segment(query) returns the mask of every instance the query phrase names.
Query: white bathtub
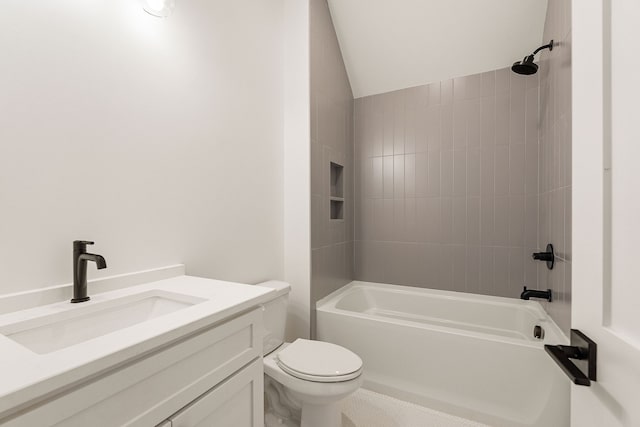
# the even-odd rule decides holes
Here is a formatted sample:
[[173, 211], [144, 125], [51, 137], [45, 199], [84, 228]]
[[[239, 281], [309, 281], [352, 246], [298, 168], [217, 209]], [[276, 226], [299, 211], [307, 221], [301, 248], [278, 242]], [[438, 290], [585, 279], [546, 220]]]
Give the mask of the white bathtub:
[[[364, 362], [364, 387], [402, 399], [498, 427], [569, 427], [569, 381], [544, 351], [543, 343], [567, 344], [566, 338], [537, 302], [355, 281], [317, 302], [317, 338], [344, 346], [360, 355]], [[544, 340], [534, 338], [533, 331], [537, 324], [545, 330]]]

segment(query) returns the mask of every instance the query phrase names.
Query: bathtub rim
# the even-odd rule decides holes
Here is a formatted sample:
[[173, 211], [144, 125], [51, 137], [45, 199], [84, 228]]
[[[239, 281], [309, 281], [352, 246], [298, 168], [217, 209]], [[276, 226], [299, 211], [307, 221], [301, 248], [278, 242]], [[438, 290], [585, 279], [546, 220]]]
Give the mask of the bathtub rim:
[[[427, 329], [478, 339], [484, 339], [517, 345], [538, 348], [542, 348], [544, 344], [569, 344], [569, 339], [542, 306], [539, 302], [535, 301], [460, 292], [391, 284], [354, 280], [316, 302], [316, 313], [322, 312], [350, 316], [368, 320]], [[336, 306], [343, 296], [357, 288], [376, 288], [395, 293], [429, 294], [441, 298], [470, 301], [476, 301], [501, 305], [518, 306], [536, 314], [545, 324], [546, 340], [532, 341], [517, 338], [501, 336], [483, 332], [463, 330], [458, 328], [419, 322], [406, 319], [397, 319], [337, 308]]]

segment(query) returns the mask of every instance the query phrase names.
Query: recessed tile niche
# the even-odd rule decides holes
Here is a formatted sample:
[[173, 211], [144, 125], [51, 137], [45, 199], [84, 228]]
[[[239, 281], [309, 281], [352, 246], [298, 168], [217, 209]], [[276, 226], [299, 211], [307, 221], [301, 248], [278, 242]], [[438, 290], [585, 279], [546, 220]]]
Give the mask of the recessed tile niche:
[[333, 162], [330, 162], [330, 220], [344, 220], [344, 201], [343, 166]]

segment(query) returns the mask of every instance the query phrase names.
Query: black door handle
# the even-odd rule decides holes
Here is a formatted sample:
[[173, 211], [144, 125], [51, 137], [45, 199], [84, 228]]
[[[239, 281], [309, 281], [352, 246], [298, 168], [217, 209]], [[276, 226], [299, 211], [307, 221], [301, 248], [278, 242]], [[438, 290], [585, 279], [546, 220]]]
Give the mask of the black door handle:
[[572, 381], [577, 385], [590, 386], [590, 381], [596, 381], [596, 366], [597, 344], [581, 332], [571, 328], [571, 346], [557, 345], [545, 345], [545, 350]]

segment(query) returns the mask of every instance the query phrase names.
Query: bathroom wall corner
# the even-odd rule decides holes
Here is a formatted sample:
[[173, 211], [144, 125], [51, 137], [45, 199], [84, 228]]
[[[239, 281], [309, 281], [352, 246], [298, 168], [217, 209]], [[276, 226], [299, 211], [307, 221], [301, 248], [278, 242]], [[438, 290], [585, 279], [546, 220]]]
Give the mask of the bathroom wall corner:
[[565, 334], [569, 335], [571, 315], [572, 285], [571, 281], [572, 255], [571, 247], [572, 225], [571, 221], [572, 203], [571, 161], [572, 143], [571, 127], [572, 115], [571, 99], [572, 95], [571, 8], [571, 0], [549, 0], [543, 40], [554, 40], [554, 50], [544, 51], [540, 58], [540, 118], [539, 169], [540, 173], [539, 190], [539, 226], [538, 243], [540, 250], [548, 243], [552, 243], [556, 251], [556, 266], [550, 271], [542, 263], [538, 267], [538, 289], [552, 289], [554, 302], [544, 304], [546, 309]]
[[310, 338], [311, 245], [310, 179], [311, 175], [310, 148], [310, 82], [309, 61], [310, 49], [309, 4], [309, 0], [284, 0], [285, 33], [284, 38], [284, 163], [284, 278], [291, 286], [287, 321], [286, 340], [290, 342], [297, 338]]

